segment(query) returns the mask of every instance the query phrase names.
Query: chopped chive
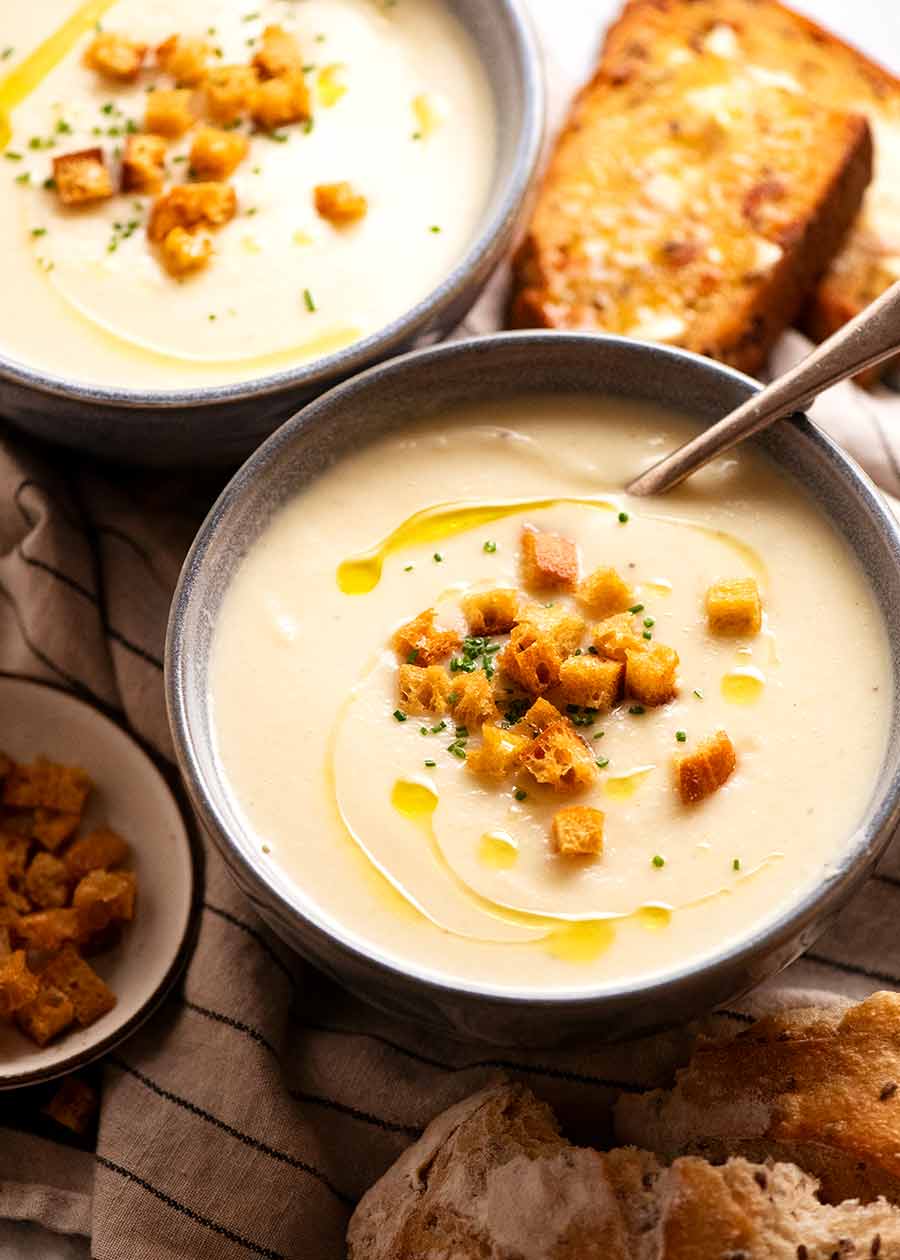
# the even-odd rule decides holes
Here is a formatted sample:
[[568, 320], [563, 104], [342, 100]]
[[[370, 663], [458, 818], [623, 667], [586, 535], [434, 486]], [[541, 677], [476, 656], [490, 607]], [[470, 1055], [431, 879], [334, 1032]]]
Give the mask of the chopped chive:
[[21, 185], [25, 185], [30, 183], [30, 173], [26, 171], [20, 174], [15, 177], [15, 183]]
[[604, 731], [600, 731], [593, 735], [593, 739], [596, 740], [602, 739], [605, 733]]
[[602, 769], [607, 767], [609, 764], [609, 758], [600, 758], [596, 760], [597, 766]]
[[413, 132], [411, 137], [413, 141], [421, 140], [423, 134], [419, 131]]
[[446, 729], [447, 723], [442, 720], [439, 723], [432, 727], [430, 733], [434, 734], [439, 733]]
[[630, 715], [643, 715], [645, 712], [645, 707], [639, 704], [630, 707], [628, 711]]
[[9, 59], [14, 53], [14, 48], [11, 46], [9, 46], [4, 48], [0, 54], [0, 59], [5, 60]]
[[621, 511], [618, 515], [618, 521], [623, 524], [628, 522], [629, 516], [627, 512]]
[[636, 615], [641, 612], [644, 611], [645, 605], [641, 603], [637, 603], [628, 609], [629, 613]]
[[414, 664], [418, 658], [419, 654], [419, 649], [411, 649], [407, 656], [407, 664]]
[[644, 630], [642, 637], [646, 640], [652, 640], [652, 632], [648, 630]]
[[268, 132], [267, 137], [274, 142], [283, 144], [287, 142], [289, 138], [288, 132]]
[[457, 704], [460, 698], [460, 693], [456, 691], [452, 691], [448, 696], [448, 702], [451, 706]]
[[652, 859], [652, 865], [657, 868], [662, 868], [665, 864], [665, 860], [662, 856], [657, 854]]
[[442, 229], [437, 225], [432, 225], [429, 229], [431, 233], [436, 234], [440, 233]]
[[9, 161], [22, 161], [22, 154], [18, 152], [7, 150], [4, 154], [4, 158]]
[[594, 645], [590, 645], [588, 649], [588, 653], [595, 656], [599, 656], [599, 649]]
[[429, 729], [425, 726], [419, 727], [421, 735], [425, 736], [429, 734]]
[[483, 545], [483, 551], [490, 554], [496, 553], [497, 548], [497, 542], [490, 540], [486, 540]]
[[687, 736], [686, 731], [682, 730], [677, 730], [676, 733], [676, 740], [681, 743], [686, 742]]
[[53, 177], [49, 177], [43, 181], [42, 187], [46, 190], [55, 190], [56, 186], [56, 182]]
[[732, 869], [735, 871], [739, 871], [741, 868], [741, 863], [739, 858], [734, 858], [732, 864]]
[[316, 312], [316, 306], [312, 295], [309, 289], [307, 288], [303, 290], [303, 296], [306, 307], [309, 312]]
[[703, 693], [698, 689], [694, 689], [693, 694], [695, 697], [701, 700], [703, 699]]
[[47, 234], [47, 229], [42, 227], [41, 227], [31, 229], [31, 236], [35, 238], [41, 237]]
[[314, 117], [310, 116], [302, 122], [302, 128], [305, 134], [310, 134], [314, 127]]
[[258, 19], [260, 15], [259, 11], [254, 11], [243, 16], [242, 19], [243, 22], [249, 22]]
[[436, 761], [432, 759], [426, 759], [423, 764], [427, 767], [432, 768], [436, 766]]
[[441, 563], [444, 558], [442, 554], [436, 551], [433, 556], [433, 560], [437, 563]]
[[411, 564], [404, 566], [404, 572], [407, 572], [412, 571], [414, 566]]
[[521, 788], [517, 788], [514, 793], [515, 799], [519, 801], [524, 801], [527, 797], [527, 792]]
[[56, 131], [60, 134], [71, 134], [72, 130], [71, 126], [63, 119], [59, 119], [56, 124]]
[[112, 102], [108, 102], [101, 107], [101, 112], [106, 115], [111, 115], [115, 107]]
[[402, 712], [402, 711], [398, 709], [393, 712], [393, 717], [399, 722], [407, 722], [407, 715]]
[[643, 623], [646, 628], [652, 628], [655, 624], [655, 619], [651, 616], [645, 617]]

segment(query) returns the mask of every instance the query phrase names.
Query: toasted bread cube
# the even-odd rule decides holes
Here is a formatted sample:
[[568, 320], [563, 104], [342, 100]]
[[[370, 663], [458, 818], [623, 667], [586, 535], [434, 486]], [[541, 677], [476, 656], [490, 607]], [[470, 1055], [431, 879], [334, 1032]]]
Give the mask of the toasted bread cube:
[[0, 961], [0, 1018], [7, 1018], [36, 998], [39, 987], [38, 979], [28, 968], [24, 950], [16, 950]]
[[147, 228], [149, 239], [155, 243], [161, 243], [176, 226], [190, 230], [197, 227], [214, 228], [222, 226], [235, 216], [237, 204], [235, 191], [230, 185], [218, 182], [199, 182], [194, 184], [175, 186], [157, 200], [152, 207]]
[[597, 569], [582, 581], [577, 588], [576, 597], [587, 609], [592, 616], [602, 618], [627, 611], [635, 602], [633, 593], [614, 568], [606, 567]]
[[544, 698], [540, 696], [517, 723], [513, 729], [532, 738], [550, 724], [559, 720], [562, 715], [556, 707]]
[[517, 590], [499, 588], [483, 592], [474, 593], [463, 598], [461, 604], [470, 632], [474, 636], [482, 636], [508, 633], [516, 623], [519, 598]]
[[510, 678], [530, 694], [538, 695], [558, 682], [562, 658], [553, 641], [526, 623], [514, 627], [507, 645], [497, 658], [500, 666]]
[[29, 836], [12, 833], [0, 833], [0, 863], [2, 863], [2, 878], [15, 884], [24, 880], [28, 857], [31, 846]]
[[63, 855], [71, 881], [76, 883], [92, 870], [107, 869], [120, 865], [128, 857], [129, 847], [125, 840], [117, 833], [107, 828], [99, 828], [76, 840]]
[[52, 163], [54, 184], [58, 198], [63, 205], [72, 206], [87, 204], [111, 197], [114, 191], [111, 177], [105, 163], [102, 149], [98, 147], [68, 153], [54, 158]]
[[587, 806], [569, 806], [558, 810], [554, 816], [552, 824], [553, 846], [556, 852], [563, 856], [599, 856], [603, 850], [603, 833], [605, 816], [601, 810]]
[[73, 896], [71, 905], [78, 910], [85, 933], [91, 935], [104, 929], [113, 923], [129, 922], [133, 919], [137, 885], [135, 875], [129, 871], [113, 871], [93, 870], [78, 883]]
[[302, 72], [302, 60], [301, 51], [296, 37], [278, 25], [268, 25], [263, 31], [259, 48], [252, 59], [252, 63], [263, 79], [276, 78], [294, 72]]
[[50, 961], [41, 974], [42, 983], [54, 986], [63, 992], [73, 1004], [77, 1022], [83, 1027], [90, 1025], [116, 1005], [116, 996], [95, 971], [82, 959], [73, 945], [67, 943]]
[[167, 271], [175, 277], [181, 277], [201, 270], [207, 266], [212, 256], [212, 242], [209, 236], [204, 233], [192, 233], [181, 227], [176, 227], [167, 233], [160, 246], [160, 258]]
[[157, 47], [156, 52], [157, 63], [161, 69], [175, 79], [179, 86], [196, 86], [205, 79], [207, 72], [207, 65], [211, 51], [209, 45], [201, 38], [174, 34]]
[[365, 196], [355, 191], [352, 185], [346, 181], [317, 185], [314, 190], [314, 200], [315, 208], [319, 216], [339, 227], [357, 221], [367, 215], [368, 203]]
[[416, 665], [402, 664], [398, 670], [398, 687], [400, 707], [404, 712], [411, 714], [443, 716], [448, 710], [447, 698], [453, 686], [450, 676], [442, 666], [436, 665], [421, 667]]
[[69, 876], [67, 868], [63, 861], [46, 852], [38, 852], [32, 860], [27, 870], [25, 878], [25, 891], [33, 907], [40, 909], [57, 909], [66, 905], [69, 899]]
[[34, 839], [46, 849], [55, 852], [64, 842], [70, 838], [80, 823], [80, 815], [75, 813], [60, 813], [40, 807], [34, 811], [31, 833]]
[[625, 662], [627, 651], [639, 652], [647, 650], [648, 644], [635, 629], [633, 616], [625, 612], [608, 618], [594, 628], [592, 635], [594, 646], [603, 658]]
[[15, 1012], [16, 1022], [23, 1033], [38, 1045], [43, 1046], [73, 1023], [75, 1016], [73, 1004], [67, 996], [54, 986], [42, 984], [39, 976], [39, 988], [35, 998]]
[[144, 123], [145, 131], [171, 139], [180, 137], [194, 126], [198, 118], [193, 108], [194, 92], [189, 88], [176, 88], [174, 89], [158, 89], [147, 95]]
[[255, 67], [242, 65], [229, 65], [214, 68], [210, 71], [204, 86], [206, 112], [212, 120], [224, 124], [233, 123], [243, 115], [249, 112], [259, 80]]
[[716, 734], [700, 742], [694, 752], [676, 755], [674, 759], [676, 782], [682, 803], [686, 805], [699, 802], [717, 790], [725, 783], [736, 768], [736, 754], [730, 739], [724, 730], [718, 730]]
[[202, 179], [224, 180], [233, 172], [247, 154], [249, 147], [249, 143], [246, 136], [236, 131], [227, 131], [203, 125], [197, 131], [193, 139], [190, 154], [190, 165], [194, 173]]
[[50, 1100], [41, 1110], [45, 1114], [62, 1126], [79, 1135], [84, 1135], [89, 1131], [99, 1106], [99, 1097], [97, 1091], [83, 1080], [69, 1075], [55, 1092]]
[[606, 712], [612, 708], [621, 695], [625, 666], [620, 662], [589, 655], [571, 656], [561, 664], [559, 683], [565, 703]]
[[69, 907], [46, 910], [21, 915], [12, 930], [14, 939], [30, 949], [45, 951], [55, 951], [69, 942], [81, 942], [84, 938], [83, 925], [77, 909]]
[[5, 805], [21, 808], [44, 807], [48, 809], [81, 814], [92, 784], [88, 775], [78, 767], [67, 767], [40, 759], [32, 765], [16, 765], [8, 775], [4, 783], [3, 801]]
[[529, 603], [519, 610], [518, 624], [528, 624], [541, 634], [551, 639], [562, 657], [570, 656], [580, 645], [584, 636], [585, 622], [580, 615], [561, 604], [553, 603], [549, 605]]
[[155, 195], [161, 189], [165, 176], [165, 165], [166, 143], [161, 135], [140, 133], [127, 135], [122, 162], [122, 191]]
[[668, 703], [677, 693], [676, 674], [679, 658], [675, 650], [662, 644], [654, 644], [645, 649], [636, 651], [631, 649], [626, 650], [625, 689], [628, 696], [647, 706], [658, 706]]
[[486, 722], [481, 729], [482, 742], [479, 747], [469, 749], [466, 761], [466, 768], [471, 772], [498, 780], [515, 771], [518, 766], [522, 755], [529, 742], [528, 737], [511, 730], [504, 729]]
[[271, 131], [289, 124], [305, 120], [311, 116], [310, 94], [302, 71], [293, 71], [278, 77], [266, 80], [259, 84], [253, 92], [250, 109], [253, 120], [260, 129]]
[[468, 674], [458, 674], [453, 677], [450, 695], [450, 704], [456, 724], [463, 726], [472, 731], [480, 729], [483, 723], [496, 723], [500, 716], [495, 703], [494, 694], [491, 684], [483, 670], [478, 670]]
[[762, 608], [757, 583], [751, 578], [720, 581], [709, 587], [706, 596], [706, 611], [709, 631], [716, 635], [749, 636], [755, 635], [760, 631], [762, 620]]
[[455, 631], [441, 630], [435, 626], [435, 610], [431, 608], [425, 610], [410, 622], [403, 625], [395, 632], [391, 640], [391, 644], [401, 661], [422, 666], [435, 664], [450, 655], [461, 643], [460, 637]]
[[578, 578], [578, 554], [576, 545], [570, 540], [554, 533], [540, 531], [527, 525], [521, 532], [521, 566], [524, 584], [533, 589], [555, 588], [574, 591]]
[[84, 56], [84, 64], [107, 78], [121, 82], [132, 82], [137, 78], [147, 51], [146, 45], [134, 41], [119, 33], [109, 31], [98, 33], [87, 49]]
[[593, 756], [571, 723], [564, 717], [546, 726], [524, 750], [521, 761], [522, 765], [538, 782], [546, 784], [558, 791], [574, 791], [591, 786], [598, 776], [598, 770]]

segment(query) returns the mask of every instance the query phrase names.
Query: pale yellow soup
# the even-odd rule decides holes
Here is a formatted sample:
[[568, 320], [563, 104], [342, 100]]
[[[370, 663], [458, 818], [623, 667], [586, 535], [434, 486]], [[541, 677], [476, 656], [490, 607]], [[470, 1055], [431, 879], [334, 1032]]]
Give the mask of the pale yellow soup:
[[[223, 603], [212, 656], [211, 691], [217, 757], [243, 823], [258, 838], [260, 862], [295, 884], [298, 901], [388, 959], [449, 979], [523, 990], [573, 990], [664, 973], [739, 941], [825, 879], [846, 848], [870, 796], [886, 748], [891, 690], [885, 627], [871, 590], [847, 546], [804, 494], [758, 452], [742, 448], [662, 500], [629, 500], [622, 489], [634, 475], [695, 430], [690, 422], [641, 403], [555, 399], [520, 401], [461, 412], [381, 439], [341, 461], [286, 507], [252, 547]], [[595, 786], [566, 798], [519, 775], [499, 784], [479, 777], [450, 748], [455, 728], [421, 716], [398, 722], [397, 659], [389, 644], [394, 629], [430, 606], [450, 628], [460, 623], [459, 601], [467, 591], [521, 585], [518, 541], [526, 524], [576, 540], [582, 573], [613, 565], [630, 585], [654, 638], [679, 652], [678, 695], [666, 705], [634, 714], [628, 701], [578, 728], [600, 764]], [[725, 786], [697, 806], [682, 805], [673, 777], [673, 757], [723, 728], [736, 749], [738, 767]], [[708, 630], [703, 597], [711, 582], [755, 577], [765, 608], [761, 633], [747, 638], [716, 638]], [[605, 814], [603, 855], [573, 861], [554, 852], [549, 833], [555, 809], [574, 802], [593, 806]]]
[[[473, 240], [489, 197], [495, 152], [495, 117], [489, 84], [471, 39], [442, 0], [241, 0], [116, 0], [42, 0], [5, 6], [0, 69], [0, 258], [5, 298], [0, 309], [0, 354], [34, 368], [97, 385], [163, 390], [246, 379], [315, 360], [370, 335], [411, 309], [449, 274]], [[100, 145], [118, 187], [120, 154], [129, 127], [142, 128], [148, 89], [174, 86], [149, 57], [136, 84], [112, 84], [82, 64], [99, 18], [103, 27], [154, 47], [174, 33], [205, 38], [213, 49], [212, 66], [250, 62], [266, 25], [280, 25], [299, 40], [312, 101], [313, 125], [291, 124], [270, 137], [241, 122], [250, 150], [230, 179], [237, 194], [237, 216], [213, 236], [215, 254], [206, 270], [179, 281], [163, 269], [144, 230], [153, 198], [128, 194], [67, 210], [45, 186], [54, 156]], [[316, 185], [347, 181], [369, 201], [364, 220], [338, 228], [316, 214], [313, 195]], [[191, 133], [168, 144], [168, 186], [187, 180]]]

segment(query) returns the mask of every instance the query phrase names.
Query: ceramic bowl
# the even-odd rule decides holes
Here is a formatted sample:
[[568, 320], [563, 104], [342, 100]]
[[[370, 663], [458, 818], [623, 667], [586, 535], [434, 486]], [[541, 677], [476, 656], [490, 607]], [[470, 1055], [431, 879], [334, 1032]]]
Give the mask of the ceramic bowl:
[[[169, 712], [180, 764], [195, 805], [238, 882], [263, 917], [294, 948], [358, 994], [395, 1013], [412, 1016], [442, 1030], [502, 1042], [537, 1043], [568, 1036], [625, 1037], [684, 1020], [750, 989], [790, 962], [812, 943], [873, 867], [900, 816], [900, 625], [888, 618], [894, 710], [887, 754], [865, 811], [836, 864], [802, 900], [719, 955], [675, 968], [661, 980], [622, 981], [576, 998], [551, 993], [517, 997], [490, 984], [440, 984], [411, 958], [402, 968], [377, 955], [361, 936], [331, 925], [295, 884], [260, 862], [261, 838], [250, 833], [236, 810], [217, 756], [209, 687], [210, 650], [221, 606], [242, 558], [279, 509], [329, 466], [373, 436], [466, 404], [532, 394], [617, 396], [667, 405], [709, 424], [743, 401], [759, 386], [736, 371], [682, 351], [612, 337], [551, 333], [511, 333], [420, 351], [372, 369], [329, 392], [290, 420], [257, 451], [226, 488], [202, 528], [185, 565], [171, 613], [166, 664]], [[883, 499], [854, 463], [807, 419], [798, 416], [755, 439], [783, 470], [808, 490], [849, 543], [884, 609], [900, 607], [900, 530]]]
[[189, 956], [196, 916], [197, 855], [176, 799], [154, 762], [123, 729], [90, 705], [51, 685], [0, 675], [0, 747], [15, 760], [27, 762], [40, 757], [85, 768], [95, 783], [85, 814], [82, 831], [108, 825], [127, 839], [133, 853], [129, 864], [138, 878], [137, 912], [118, 945], [91, 958], [91, 964], [118, 996], [116, 1006], [89, 1027], [71, 1029], [44, 1047], [34, 1045], [14, 1025], [0, 1025], [0, 1090], [44, 1081], [83, 1066], [124, 1040], [150, 1015], [169, 992]]
[[186, 388], [164, 392], [98, 387], [23, 366], [0, 355], [0, 414], [36, 435], [114, 461], [152, 466], [215, 465], [234, 467], [303, 402], [363, 368], [410, 347], [441, 339], [463, 319], [510, 245], [533, 184], [543, 136], [544, 93], [541, 57], [520, 0], [445, 0], [470, 34], [486, 69], [494, 94], [497, 128], [497, 150], [491, 195], [469, 247], [440, 285], [410, 310], [373, 334], [333, 354], [261, 378], [218, 386]]

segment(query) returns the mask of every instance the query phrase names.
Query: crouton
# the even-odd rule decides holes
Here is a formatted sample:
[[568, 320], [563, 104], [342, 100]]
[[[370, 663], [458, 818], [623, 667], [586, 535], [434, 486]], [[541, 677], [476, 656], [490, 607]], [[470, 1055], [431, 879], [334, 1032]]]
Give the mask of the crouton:
[[197, 116], [193, 108], [194, 92], [189, 88], [176, 88], [174, 89], [158, 89], [147, 95], [144, 122], [144, 131], [169, 138], [177, 138], [187, 132], [197, 122]]
[[200, 38], [174, 34], [158, 46], [156, 50], [157, 63], [162, 70], [176, 80], [179, 86], [196, 86], [205, 79], [207, 72], [207, 65], [211, 50], [206, 41]]
[[606, 618], [614, 614], [625, 612], [635, 604], [634, 594], [614, 568], [607, 567], [597, 569], [582, 581], [577, 588], [576, 597], [587, 609], [592, 616], [599, 618]]
[[89, 935], [102, 931], [111, 924], [129, 922], [133, 919], [136, 893], [136, 880], [133, 872], [93, 870], [77, 884], [71, 903], [78, 911], [84, 932]]
[[527, 623], [515, 626], [506, 646], [497, 658], [500, 666], [510, 678], [531, 694], [538, 695], [558, 682], [562, 658], [553, 641]]
[[679, 658], [676, 650], [661, 644], [654, 644], [640, 650], [626, 649], [625, 689], [628, 696], [647, 706], [658, 706], [669, 702], [677, 693], [676, 674]]
[[40, 1110], [46, 1115], [62, 1126], [82, 1136], [88, 1132], [98, 1109], [99, 1099], [97, 1091], [85, 1081], [70, 1075], [63, 1082], [46, 1105]]
[[16, 885], [24, 881], [28, 858], [31, 847], [30, 838], [24, 835], [0, 833], [0, 901], [3, 900], [2, 892], [9, 883]]
[[280, 127], [307, 119], [311, 116], [310, 97], [308, 88], [302, 71], [293, 71], [279, 77], [266, 80], [258, 84], [253, 92], [250, 108], [251, 117], [258, 127], [267, 131], [272, 131]]
[[481, 745], [468, 751], [466, 766], [469, 771], [499, 780], [516, 769], [523, 753], [530, 741], [528, 737], [513, 730], [507, 730], [486, 722], [481, 731], [482, 740]]
[[100, 828], [76, 840], [63, 855], [71, 879], [75, 884], [91, 871], [98, 869], [108, 869], [119, 865], [128, 857], [129, 849], [127, 842], [117, 833], [107, 828]]
[[15, 1019], [21, 1031], [39, 1046], [43, 1046], [73, 1023], [75, 1017], [73, 1004], [67, 996], [54, 986], [42, 984], [39, 976], [39, 987], [36, 997], [15, 1012]]
[[28, 968], [24, 950], [16, 950], [0, 962], [0, 1018], [7, 1018], [36, 998], [39, 988], [38, 979]]
[[585, 622], [580, 615], [561, 604], [544, 605], [536, 603], [529, 603], [519, 610], [518, 624], [528, 624], [541, 634], [551, 639], [563, 658], [572, 654], [580, 645], [584, 636]]
[[422, 666], [435, 664], [449, 656], [461, 643], [460, 637], [455, 631], [441, 630], [435, 626], [435, 610], [431, 608], [425, 610], [410, 622], [403, 625], [395, 632], [391, 640], [391, 644], [401, 661]]
[[92, 786], [89, 776], [81, 768], [63, 766], [40, 759], [32, 765], [15, 765], [6, 778], [3, 790], [3, 801], [5, 805], [21, 808], [43, 807], [58, 811], [75, 813], [80, 815]]
[[296, 37], [278, 25], [268, 25], [263, 31], [259, 48], [253, 56], [252, 63], [263, 79], [272, 79], [294, 72], [302, 71], [302, 56]]
[[569, 720], [563, 717], [545, 727], [523, 751], [520, 764], [539, 782], [546, 784], [558, 791], [574, 791], [590, 786], [599, 775], [593, 755], [581, 739]]
[[165, 177], [165, 165], [166, 143], [161, 135], [139, 133], [127, 135], [122, 162], [122, 191], [154, 195], [160, 191]]
[[78, 910], [68, 907], [55, 909], [43, 910], [21, 915], [13, 927], [13, 938], [30, 949], [45, 951], [55, 951], [69, 942], [77, 942], [82, 940], [84, 935]]
[[622, 613], [606, 619], [594, 628], [592, 633], [593, 643], [600, 655], [608, 659], [625, 662], [627, 651], [639, 652], [647, 649], [647, 643], [635, 629], [633, 615]]
[[137, 78], [147, 51], [146, 45], [134, 41], [119, 33], [110, 31], [98, 33], [84, 54], [84, 64], [105, 77], [120, 82], [132, 82]]
[[147, 229], [149, 239], [155, 243], [161, 243], [176, 226], [190, 230], [197, 227], [217, 228], [231, 220], [236, 212], [236, 194], [231, 186], [218, 182], [199, 182], [194, 184], [174, 186], [154, 203], [149, 217]]
[[532, 738], [550, 724], [559, 720], [561, 716], [560, 711], [551, 703], [541, 696], [531, 706], [517, 723], [513, 729]]
[[686, 805], [698, 802], [710, 795], [725, 783], [736, 768], [736, 754], [730, 739], [724, 730], [719, 730], [712, 736], [700, 742], [694, 752], [675, 755], [674, 762], [676, 782], [682, 803]]
[[236, 131], [227, 131], [203, 125], [197, 131], [193, 139], [190, 151], [190, 165], [193, 172], [201, 179], [224, 180], [232, 173], [247, 154], [249, 147], [249, 143], [246, 136]]
[[207, 266], [212, 256], [212, 242], [209, 236], [204, 233], [192, 233], [181, 227], [175, 227], [170, 230], [160, 244], [160, 258], [167, 271], [175, 277], [181, 277], [203, 269]]
[[475, 636], [495, 635], [509, 632], [516, 623], [519, 598], [517, 590], [499, 588], [483, 592], [474, 593], [462, 599], [461, 604], [471, 634]]
[[38, 852], [30, 863], [25, 876], [25, 891], [35, 909], [57, 909], [66, 905], [69, 899], [69, 876], [67, 868], [63, 861], [46, 852]]
[[367, 215], [368, 203], [365, 196], [357, 192], [348, 181], [334, 183], [317, 185], [314, 190], [314, 200], [315, 208], [319, 216], [338, 226], [346, 225], [357, 221]]
[[41, 974], [42, 983], [54, 986], [63, 992], [73, 1004], [77, 1022], [83, 1027], [90, 1025], [116, 1005], [116, 997], [96, 972], [82, 959], [72, 944], [66, 944], [50, 961]]
[[468, 674], [458, 674], [451, 681], [450, 704], [456, 724], [464, 726], [471, 731], [480, 729], [483, 723], [496, 723], [499, 719], [499, 713], [496, 706], [492, 687], [484, 671], [478, 670]]
[[521, 566], [524, 584], [533, 589], [555, 588], [574, 591], [578, 578], [578, 555], [576, 546], [572, 541], [554, 533], [540, 531], [527, 525], [521, 532]]
[[229, 65], [212, 68], [204, 85], [206, 113], [215, 121], [224, 124], [233, 123], [250, 110], [255, 90], [259, 81], [258, 73], [253, 66]]
[[111, 197], [114, 191], [111, 177], [105, 163], [102, 149], [98, 147], [68, 153], [54, 158], [52, 163], [54, 187], [61, 204], [69, 206], [83, 205]]
[[34, 813], [31, 831], [32, 837], [47, 850], [56, 851], [74, 832], [80, 823], [80, 815], [75, 813], [59, 813], [39, 807]]
[[569, 657], [561, 664], [559, 682], [564, 700], [570, 704], [602, 711], [606, 711], [614, 705], [621, 694], [625, 666], [620, 662], [589, 655]]
[[761, 628], [762, 614], [761, 602], [756, 581], [751, 578], [720, 581], [710, 586], [706, 594], [706, 610], [709, 632], [718, 635], [751, 636], [757, 634]]
[[400, 706], [403, 711], [410, 714], [443, 716], [448, 710], [447, 698], [453, 685], [449, 675], [443, 667], [438, 665], [423, 667], [403, 663], [398, 670], [398, 689]]
[[563, 856], [598, 856], [603, 852], [604, 813], [596, 808], [585, 806], [568, 806], [557, 811], [553, 818], [552, 826], [553, 844], [555, 851]]

